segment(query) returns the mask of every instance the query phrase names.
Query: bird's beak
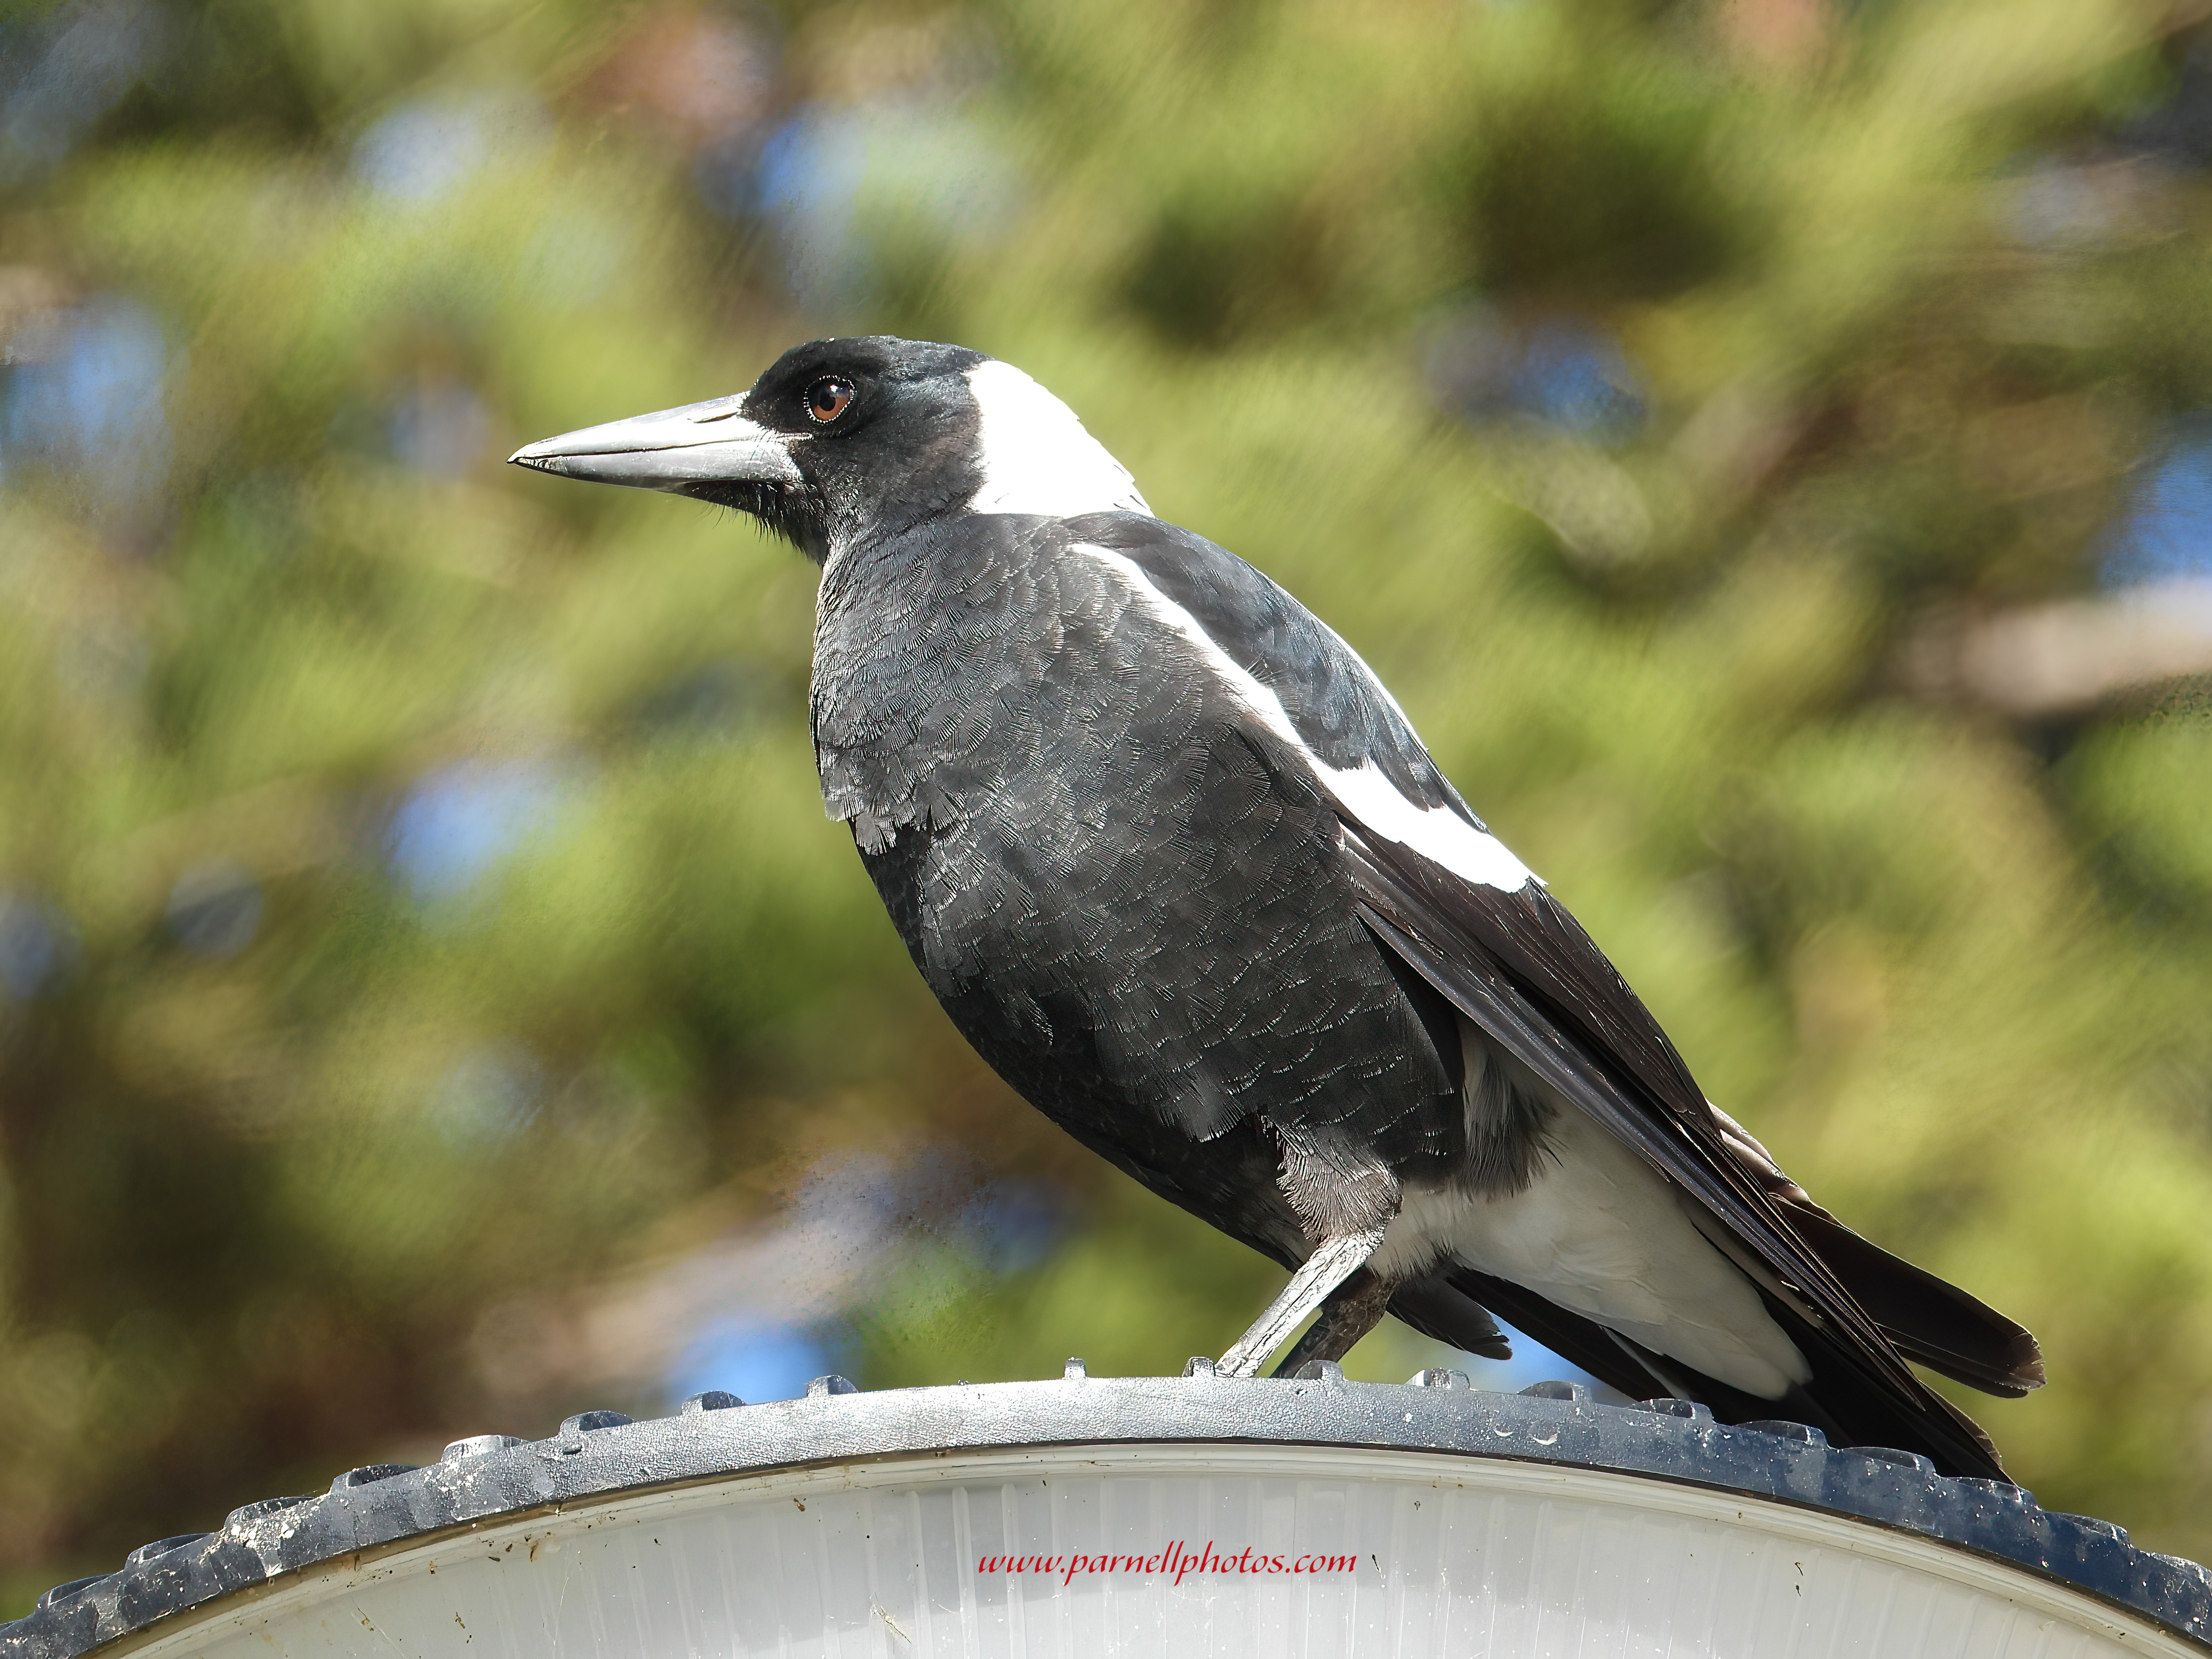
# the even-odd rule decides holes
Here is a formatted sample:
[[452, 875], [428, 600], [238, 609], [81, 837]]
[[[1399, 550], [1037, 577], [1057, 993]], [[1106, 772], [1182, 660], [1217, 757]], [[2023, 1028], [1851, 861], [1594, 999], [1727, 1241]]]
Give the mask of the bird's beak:
[[755, 423], [738, 412], [742, 396], [732, 396], [586, 428], [526, 446], [511, 456], [509, 463], [577, 479], [678, 491], [688, 485], [719, 483], [801, 483], [802, 477], [789, 454], [787, 436]]

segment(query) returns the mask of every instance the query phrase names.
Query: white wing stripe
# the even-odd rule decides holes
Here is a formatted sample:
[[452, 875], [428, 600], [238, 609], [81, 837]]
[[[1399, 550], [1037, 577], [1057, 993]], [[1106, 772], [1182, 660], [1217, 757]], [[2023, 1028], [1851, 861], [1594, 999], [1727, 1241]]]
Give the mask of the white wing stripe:
[[1313, 753], [1297, 732], [1279, 696], [1221, 648], [1193, 615], [1159, 590], [1137, 562], [1115, 550], [1085, 544], [1081, 550], [1118, 573], [1138, 601], [1155, 619], [1185, 640], [1248, 712], [1277, 738], [1300, 755], [1322, 785], [1365, 828], [1411, 848], [1471, 883], [1506, 891], [1516, 891], [1538, 878], [1495, 837], [1478, 830], [1448, 807], [1421, 808], [1407, 799], [1370, 760], [1350, 770], [1331, 768]]

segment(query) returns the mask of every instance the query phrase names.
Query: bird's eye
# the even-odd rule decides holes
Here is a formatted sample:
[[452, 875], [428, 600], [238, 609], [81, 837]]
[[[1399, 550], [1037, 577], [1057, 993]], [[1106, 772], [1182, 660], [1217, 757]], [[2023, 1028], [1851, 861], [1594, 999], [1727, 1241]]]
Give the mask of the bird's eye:
[[830, 377], [816, 381], [806, 392], [805, 400], [808, 415], [816, 423], [826, 425], [838, 419], [850, 406], [855, 395], [852, 383], [841, 378]]

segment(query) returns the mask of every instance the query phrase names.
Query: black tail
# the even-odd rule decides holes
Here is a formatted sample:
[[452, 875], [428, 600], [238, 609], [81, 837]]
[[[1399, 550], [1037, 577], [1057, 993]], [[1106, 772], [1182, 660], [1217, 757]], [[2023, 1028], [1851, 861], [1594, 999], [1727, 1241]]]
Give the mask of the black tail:
[[1908, 1358], [1977, 1389], [2004, 1397], [2019, 1397], [2045, 1383], [2040, 1350], [2031, 1333], [1955, 1286], [1875, 1246], [1818, 1207], [1793, 1204], [1787, 1206], [1791, 1224], [1820, 1254], [1898, 1349]]
[[1993, 1443], [1972, 1419], [1929, 1391], [1916, 1404], [1899, 1400], [1894, 1386], [1867, 1375], [1847, 1347], [1829, 1339], [1794, 1310], [1768, 1297], [1768, 1308], [1814, 1368], [1814, 1379], [1778, 1400], [1751, 1395], [1633, 1343], [1519, 1286], [1463, 1267], [1409, 1284], [1394, 1296], [1390, 1311], [1419, 1331], [1470, 1352], [1496, 1353], [1496, 1348], [1474, 1346], [1468, 1337], [1496, 1341], [1493, 1312], [1567, 1360], [1634, 1399], [1665, 1395], [1704, 1402], [1722, 1422], [1743, 1423], [1784, 1418], [1819, 1428], [1834, 1444], [1882, 1446], [1921, 1453], [1948, 1474], [2004, 1480], [2004, 1472]]

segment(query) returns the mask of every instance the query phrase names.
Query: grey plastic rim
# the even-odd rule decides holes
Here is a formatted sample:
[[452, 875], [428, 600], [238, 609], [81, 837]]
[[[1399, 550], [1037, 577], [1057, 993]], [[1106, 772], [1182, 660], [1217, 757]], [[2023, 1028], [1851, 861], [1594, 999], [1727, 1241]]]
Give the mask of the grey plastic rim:
[[2027, 1491], [1999, 1482], [1940, 1477], [1923, 1457], [1880, 1449], [1831, 1449], [1818, 1431], [1788, 1423], [1721, 1426], [1705, 1407], [1672, 1400], [1612, 1407], [1566, 1383], [1545, 1383], [1515, 1396], [1476, 1390], [1460, 1372], [1427, 1371], [1404, 1386], [1348, 1382], [1334, 1365], [1308, 1366], [1297, 1379], [1230, 1380], [1195, 1359], [1182, 1378], [1090, 1378], [1078, 1360], [1056, 1381], [861, 1392], [841, 1377], [817, 1378], [805, 1399], [748, 1406], [723, 1393], [694, 1396], [678, 1415], [636, 1422], [616, 1412], [582, 1412], [543, 1441], [488, 1434], [453, 1443], [436, 1466], [372, 1465], [339, 1474], [326, 1494], [266, 1499], [234, 1510], [219, 1531], [165, 1539], [135, 1550], [119, 1571], [52, 1588], [27, 1619], [0, 1626], [0, 1659], [70, 1659], [147, 1630], [158, 1621], [344, 1555], [414, 1543], [449, 1529], [716, 1478], [950, 1452], [1077, 1445], [1248, 1443], [1364, 1448], [1573, 1467], [1697, 1486], [1781, 1502], [1937, 1540], [2088, 1595], [2212, 1650], [2212, 1577], [2199, 1565], [2133, 1547], [2112, 1523], [2040, 1509]]

